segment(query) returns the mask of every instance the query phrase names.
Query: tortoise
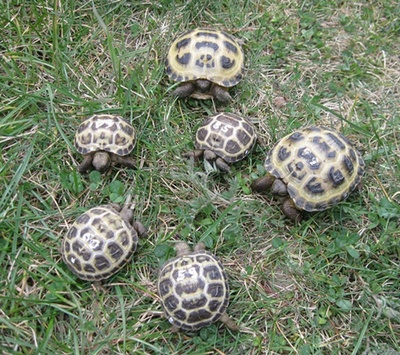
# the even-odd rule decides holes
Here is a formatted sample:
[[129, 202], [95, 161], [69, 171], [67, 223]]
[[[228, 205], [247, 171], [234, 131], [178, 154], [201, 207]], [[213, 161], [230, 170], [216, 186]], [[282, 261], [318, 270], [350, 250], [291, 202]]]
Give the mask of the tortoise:
[[206, 99], [215, 98], [223, 103], [232, 100], [228, 90], [239, 83], [243, 77], [244, 69], [244, 56], [243, 51], [237, 40], [232, 36], [222, 31], [208, 28], [197, 28], [186, 32], [177, 37], [172, 43], [169, 49], [166, 60], [166, 72], [170, 79], [182, 83], [175, 91], [175, 95], [182, 97], [191, 97], [199, 99]]
[[243, 159], [247, 156], [257, 141], [257, 137], [255, 129], [252, 123], [247, 119], [236, 114], [223, 112], [209, 116], [201, 125], [198, 129], [196, 135], [195, 150], [183, 155], [185, 157], [192, 157], [196, 159], [203, 157], [209, 161], [215, 161], [217, 168], [224, 172], [230, 172], [229, 164], [234, 163]]
[[298, 130], [286, 136], [277, 142], [267, 155], [265, 162], [266, 175], [255, 180], [252, 184], [253, 191], [261, 192], [270, 189], [273, 194], [286, 197], [283, 202], [282, 209], [285, 215], [293, 220], [301, 220], [303, 210], [309, 212], [325, 210], [346, 199], [361, 181], [364, 171], [365, 164], [360, 154], [355, 148], [352, 142], [342, 134], [330, 128], [322, 126], [310, 126]]
[[167, 261], [162, 268], [159, 274], [158, 281], [158, 290], [166, 317], [171, 324], [173, 332], [181, 331], [196, 331], [213, 323], [219, 321], [223, 322], [227, 327], [234, 331], [239, 329], [237, 324], [227, 315], [226, 311], [229, 301], [229, 288], [225, 271], [219, 260], [212, 254], [204, 249], [204, 243], [198, 243], [192, 253], [187, 243], [182, 242], [178, 242], [175, 247], [178, 256]]
[[62, 242], [61, 251], [62, 258], [70, 270], [81, 279], [89, 281], [98, 281], [109, 278], [121, 269], [130, 259], [136, 249], [139, 237], [146, 235], [146, 228], [139, 222], [132, 222], [133, 218], [133, 211], [130, 207], [130, 199], [128, 199], [122, 209], [119, 204], [101, 205], [90, 209], [78, 217], [66, 234]]
[[101, 172], [107, 171], [112, 162], [131, 168], [135, 168], [135, 160], [127, 155], [132, 152], [136, 142], [135, 130], [128, 122], [118, 115], [100, 114], [102, 115], [93, 115], [80, 124], [77, 130], [75, 137], [74, 144], [78, 152], [84, 156], [84, 160], [78, 167], [79, 173], [84, 173], [89, 169], [93, 168]]

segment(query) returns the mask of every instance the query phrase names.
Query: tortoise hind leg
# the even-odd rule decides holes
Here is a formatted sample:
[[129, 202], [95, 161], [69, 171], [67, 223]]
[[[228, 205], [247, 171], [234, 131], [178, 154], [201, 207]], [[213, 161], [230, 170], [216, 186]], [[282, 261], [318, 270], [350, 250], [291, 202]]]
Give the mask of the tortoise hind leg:
[[181, 256], [186, 255], [190, 253], [190, 248], [188, 244], [184, 242], [178, 242], [175, 246], [175, 251], [176, 249], [177, 256]]
[[206, 249], [204, 242], [200, 242], [196, 244], [194, 248], [194, 251], [198, 252], [203, 251]]
[[180, 328], [174, 325], [172, 325], [170, 331], [172, 333], [178, 333], [180, 330]]
[[228, 313], [225, 313], [221, 316], [220, 321], [223, 323], [230, 329], [233, 331], [239, 331], [239, 327], [235, 321], [230, 318], [227, 314]]

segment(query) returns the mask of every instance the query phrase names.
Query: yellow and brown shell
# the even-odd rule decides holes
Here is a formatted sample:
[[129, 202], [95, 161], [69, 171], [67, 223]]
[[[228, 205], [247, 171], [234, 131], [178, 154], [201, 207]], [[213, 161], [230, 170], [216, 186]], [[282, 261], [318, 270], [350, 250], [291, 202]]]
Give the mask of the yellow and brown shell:
[[218, 156], [228, 163], [234, 163], [246, 157], [254, 146], [257, 140], [257, 136], [253, 124], [247, 119], [232, 113], [218, 113], [207, 118], [204, 122], [198, 129], [196, 135], [196, 149], [203, 150], [209, 150], [213, 152]]
[[314, 126], [298, 130], [282, 138], [272, 149], [268, 154], [265, 163], [266, 170], [275, 177], [283, 180], [287, 185], [288, 192], [296, 207], [308, 211], [320, 211], [328, 208], [347, 198], [350, 193], [360, 183], [364, 170], [365, 164], [360, 154], [345, 136], [329, 128], [321, 126]]
[[114, 115], [103, 114], [101, 115], [95, 115], [88, 118], [78, 127], [75, 137], [74, 144], [78, 152], [84, 155], [98, 151], [106, 151], [121, 156], [128, 155], [134, 148], [136, 139], [135, 130], [129, 123], [120, 116]]
[[226, 275], [222, 265], [216, 257], [207, 251], [203, 250], [189, 253], [188, 254], [176, 257], [167, 261], [160, 272], [158, 282], [158, 288], [165, 314], [170, 323], [175, 327], [185, 331], [194, 331], [218, 321], [226, 311], [229, 301], [229, 289]]
[[61, 248], [61, 255], [68, 268], [81, 279], [90, 281], [106, 279], [114, 274], [124, 266], [135, 252], [138, 241], [138, 236], [137, 232], [130, 223], [120, 216], [120, 214], [110, 206], [104, 205], [90, 209], [78, 217], [65, 236]]
[[200, 79], [205, 79], [220, 86], [228, 88], [234, 86], [242, 79], [244, 70], [244, 56], [242, 48], [234, 37], [222, 31], [204, 28], [199, 28], [189, 31], [181, 35], [175, 39], [169, 49], [166, 61], [166, 70], [167, 74], [173, 81], [182, 82], [190, 81]]

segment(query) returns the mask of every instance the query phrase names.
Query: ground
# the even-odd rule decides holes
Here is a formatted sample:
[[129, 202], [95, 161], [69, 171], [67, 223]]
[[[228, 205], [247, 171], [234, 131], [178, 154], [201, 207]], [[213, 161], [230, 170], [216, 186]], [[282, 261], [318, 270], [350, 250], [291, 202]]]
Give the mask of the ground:
[[[0, 46], [0, 189], [0, 350], [6, 354], [396, 354], [400, 352], [400, 224], [400, 149], [399, 145], [400, 7], [397, 1], [276, 1], [104, 1], [10, 0], [0, 7], [2, 34]], [[362, 184], [346, 201], [326, 211], [306, 215], [301, 224], [288, 221], [280, 211], [279, 200], [268, 194], [252, 194], [249, 184], [264, 173], [262, 164], [268, 151], [276, 141], [297, 128], [319, 123], [336, 129], [351, 139], [364, 157], [366, 169]], [[225, 266], [231, 291], [228, 312], [242, 327], [237, 334], [216, 323], [194, 334], [171, 333], [168, 321], [163, 317], [156, 287], [158, 271], [165, 260], [175, 255], [174, 246], [179, 239], [193, 245], [202, 240]], [[64, 234], [80, 214], [97, 204], [123, 203], [128, 194], [133, 196], [136, 218], [149, 228], [149, 237], [140, 240], [136, 253], [125, 268], [99, 285], [78, 280], [62, 262], [59, 249]], [[181, 32], [201, 26], [218, 28], [238, 38], [245, 52], [245, 78], [230, 92], [234, 101], [223, 105], [211, 100], [177, 99], [171, 94], [176, 86], [165, 74], [164, 62], [169, 43]], [[106, 173], [78, 174], [76, 167], [82, 160], [73, 145], [75, 129], [89, 115], [103, 113], [123, 115], [137, 130], [137, 143], [132, 155], [137, 161], [137, 170], [114, 167]], [[207, 115], [226, 110], [249, 117], [256, 126], [260, 142], [246, 159], [233, 165], [229, 174], [220, 173], [211, 165], [182, 158], [182, 154], [193, 149], [196, 129]]]

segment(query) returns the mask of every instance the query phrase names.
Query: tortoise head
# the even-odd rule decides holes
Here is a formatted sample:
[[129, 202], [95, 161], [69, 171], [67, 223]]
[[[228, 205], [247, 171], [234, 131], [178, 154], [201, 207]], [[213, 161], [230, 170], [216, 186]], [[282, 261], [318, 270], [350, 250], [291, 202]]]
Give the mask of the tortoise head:
[[196, 85], [201, 92], [204, 92], [210, 89], [211, 83], [209, 80], [205, 79], [198, 79], [195, 81]]
[[111, 162], [111, 158], [109, 153], [104, 151], [99, 151], [94, 154], [92, 164], [95, 169], [100, 172], [105, 172], [110, 166]]

